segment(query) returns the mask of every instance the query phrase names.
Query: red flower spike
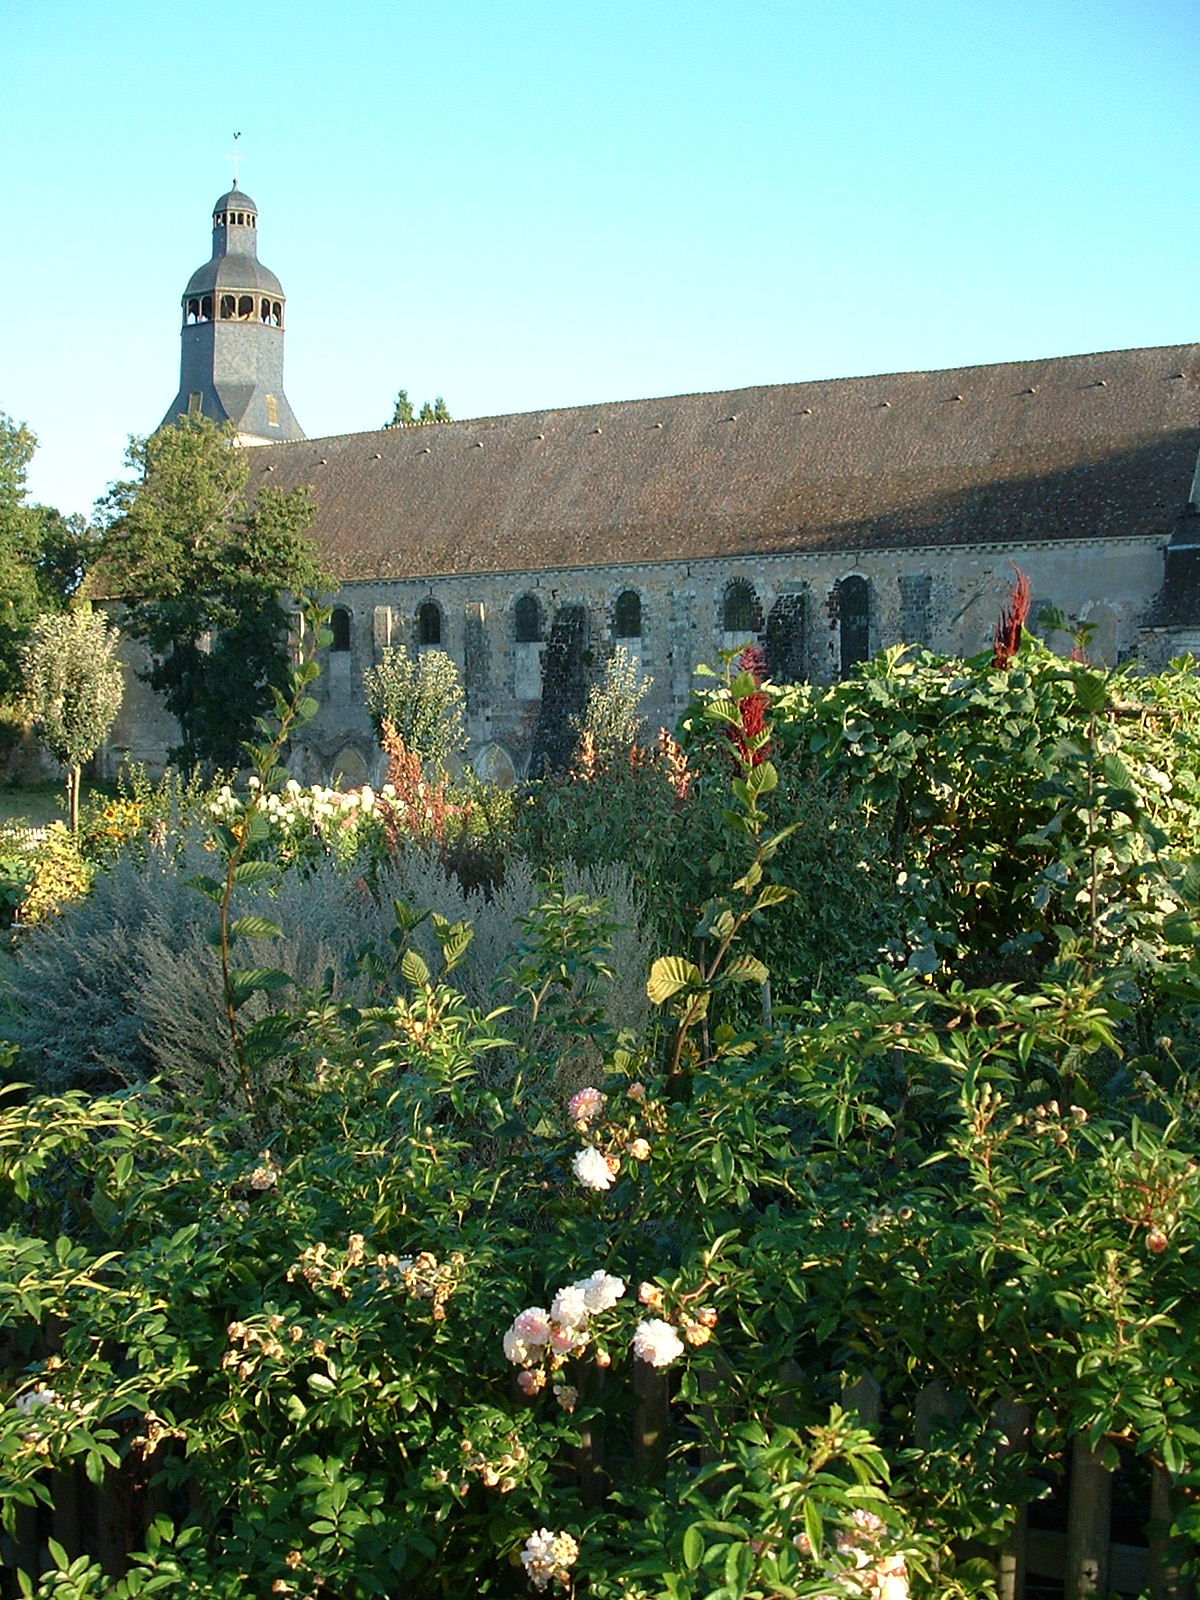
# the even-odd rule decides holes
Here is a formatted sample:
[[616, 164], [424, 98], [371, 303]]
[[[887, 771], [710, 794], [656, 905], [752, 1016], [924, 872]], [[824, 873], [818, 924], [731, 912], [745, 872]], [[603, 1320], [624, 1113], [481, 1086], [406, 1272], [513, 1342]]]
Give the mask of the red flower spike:
[[1007, 670], [1016, 654], [1020, 644], [1022, 631], [1029, 615], [1031, 604], [1031, 590], [1028, 577], [1014, 564], [1013, 569], [1016, 575], [1008, 603], [1002, 610], [994, 635], [993, 667], [1000, 670]]

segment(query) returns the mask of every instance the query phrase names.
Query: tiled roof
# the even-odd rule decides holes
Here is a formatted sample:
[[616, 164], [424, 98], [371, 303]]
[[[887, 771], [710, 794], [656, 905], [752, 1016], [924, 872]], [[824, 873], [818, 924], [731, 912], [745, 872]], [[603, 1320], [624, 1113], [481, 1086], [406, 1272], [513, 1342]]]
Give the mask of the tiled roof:
[[314, 533], [331, 568], [342, 581], [570, 567], [744, 554], [1168, 534], [1186, 501], [1200, 449], [1200, 345], [1192, 344], [940, 371], [854, 378], [595, 405], [264, 446], [254, 451], [252, 484], [310, 485], [317, 508]]

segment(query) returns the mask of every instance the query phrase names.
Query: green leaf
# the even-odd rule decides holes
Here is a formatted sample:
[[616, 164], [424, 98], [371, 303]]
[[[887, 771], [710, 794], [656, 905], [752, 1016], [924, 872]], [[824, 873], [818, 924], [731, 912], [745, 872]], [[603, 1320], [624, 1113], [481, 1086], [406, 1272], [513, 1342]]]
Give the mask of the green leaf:
[[279, 924], [265, 917], [258, 915], [244, 915], [232, 921], [229, 925], [229, 937], [231, 942], [240, 937], [263, 940], [275, 940], [283, 938], [283, 930]]
[[1073, 676], [1073, 684], [1077, 700], [1083, 710], [1092, 713], [1100, 713], [1106, 709], [1108, 702], [1108, 685], [1105, 677], [1099, 674], [1079, 670]]
[[225, 885], [214, 878], [204, 875], [200, 875], [187, 880], [187, 885], [209, 898], [215, 903], [220, 904], [224, 898], [225, 890]]
[[260, 967], [234, 970], [230, 973], [230, 989], [235, 1009], [239, 1008], [255, 993], [273, 992], [291, 984], [293, 980], [288, 974], [278, 969]]
[[687, 1528], [683, 1536], [682, 1551], [685, 1566], [694, 1571], [699, 1569], [703, 1559], [705, 1547], [703, 1533], [698, 1525], [694, 1524]]
[[823, 1522], [818, 1508], [813, 1498], [807, 1497], [803, 1505], [803, 1514], [806, 1533], [814, 1556], [819, 1556], [823, 1542]]
[[280, 875], [280, 870], [276, 863], [268, 861], [253, 860], [240, 862], [234, 870], [233, 880], [238, 886], [253, 885], [278, 879]]
[[410, 949], [405, 952], [400, 964], [400, 970], [402, 975], [407, 981], [415, 986], [419, 987], [428, 985], [430, 981], [430, 971], [427, 964], [417, 951]]
[[725, 967], [724, 975], [727, 981], [765, 983], [769, 977], [769, 970], [761, 960], [749, 954], [741, 954]]
[[753, 909], [757, 910], [774, 905], [783, 903], [794, 897], [795, 891], [787, 886], [779, 884], [765, 884], [760, 890]]
[[702, 982], [702, 973], [695, 963], [678, 956], [659, 957], [653, 962], [647, 985], [647, 994], [652, 1004], [660, 1005], [682, 990]]

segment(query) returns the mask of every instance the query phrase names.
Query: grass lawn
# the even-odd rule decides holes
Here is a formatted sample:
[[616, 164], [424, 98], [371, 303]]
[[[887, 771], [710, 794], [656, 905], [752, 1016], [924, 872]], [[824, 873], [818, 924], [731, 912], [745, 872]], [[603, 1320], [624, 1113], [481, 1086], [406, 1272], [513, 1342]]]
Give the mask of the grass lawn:
[[[66, 822], [65, 786], [60, 782], [48, 781], [29, 785], [0, 785], [0, 826], [11, 823], [32, 827], [41, 827], [56, 821]], [[109, 794], [110, 789], [88, 784], [85, 780], [81, 797], [85, 803], [92, 794]]]

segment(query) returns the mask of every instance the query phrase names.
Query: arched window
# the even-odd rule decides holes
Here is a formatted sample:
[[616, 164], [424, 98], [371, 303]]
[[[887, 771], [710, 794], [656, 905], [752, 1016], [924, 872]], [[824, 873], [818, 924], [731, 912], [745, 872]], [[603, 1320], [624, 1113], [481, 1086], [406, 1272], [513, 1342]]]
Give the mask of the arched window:
[[207, 295], [202, 298], [201, 305], [201, 320], [205, 321], [212, 320], [213, 314], [213, 299], [211, 295]]
[[346, 607], [333, 607], [330, 619], [330, 625], [332, 636], [330, 647], [331, 652], [344, 653], [351, 649], [351, 613]]
[[220, 319], [225, 320], [231, 319], [235, 316], [236, 308], [236, 297], [229, 294], [223, 294], [220, 299]]
[[845, 675], [857, 664], [867, 659], [870, 653], [870, 597], [869, 586], [865, 578], [856, 575], [841, 579], [837, 587], [841, 673]]
[[762, 615], [753, 586], [744, 580], [734, 580], [727, 585], [724, 596], [722, 611], [722, 624], [724, 632], [740, 634], [757, 632], [762, 627]]
[[619, 639], [641, 638], [642, 631], [641, 598], [635, 590], [626, 590], [619, 595], [616, 601], [614, 615], [614, 636]]
[[187, 323], [194, 323], [200, 320], [200, 303], [198, 298], [191, 298], [187, 302], [186, 317]]
[[241, 319], [248, 319], [253, 317], [254, 311], [254, 296], [246, 294], [239, 297], [238, 304], [238, 317]]
[[417, 625], [418, 643], [422, 646], [440, 645], [442, 638], [442, 611], [434, 600], [426, 600], [417, 609]]
[[532, 595], [526, 594], [517, 599], [513, 611], [513, 619], [515, 639], [517, 643], [532, 643], [540, 641], [542, 633], [541, 608], [537, 599]]

